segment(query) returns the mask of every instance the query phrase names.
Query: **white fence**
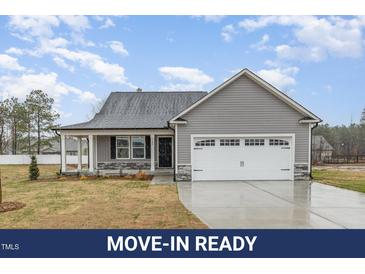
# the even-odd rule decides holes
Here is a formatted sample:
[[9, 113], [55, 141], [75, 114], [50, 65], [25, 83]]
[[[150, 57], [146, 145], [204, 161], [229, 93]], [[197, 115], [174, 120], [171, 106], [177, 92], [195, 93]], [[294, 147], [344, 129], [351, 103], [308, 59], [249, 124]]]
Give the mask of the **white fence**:
[[[0, 155], [0, 165], [4, 165], [29, 164], [31, 160], [29, 155]], [[38, 165], [39, 164], [60, 164], [60, 155], [36, 155]], [[76, 155], [67, 155], [67, 159], [66, 160], [67, 164], [77, 164], [78, 162], [78, 156]], [[82, 157], [82, 163], [87, 165], [88, 161], [88, 156], [84, 155]]]

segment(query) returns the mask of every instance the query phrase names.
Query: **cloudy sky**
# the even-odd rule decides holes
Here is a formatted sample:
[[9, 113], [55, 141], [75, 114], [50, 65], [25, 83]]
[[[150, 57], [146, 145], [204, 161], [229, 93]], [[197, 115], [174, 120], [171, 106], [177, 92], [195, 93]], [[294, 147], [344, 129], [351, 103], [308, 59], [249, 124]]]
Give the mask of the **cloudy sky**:
[[112, 91], [131, 91], [139, 87], [146, 91], [165, 90], [204, 90], [209, 91], [242, 68], [249, 68], [311, 110], [330, 124], [349, 124], [351, 120], [358, 121], [362, 110], [365, 106], [365, 68], [364, 49], [365, 17], [266, 16], [261, 17], [221, 16], [125, 16], [121, 17], [93, 16], [55, 16], [39, 17], [17, 16], [0, 16], [0, 95], [4, 98], [12, 96], [23, 98], [32, 89], [43, 89], [55, 99], [57, 109], [61, 114], [61, 124], [68, 124], [88, 119], [93, 105], [102, 100]]

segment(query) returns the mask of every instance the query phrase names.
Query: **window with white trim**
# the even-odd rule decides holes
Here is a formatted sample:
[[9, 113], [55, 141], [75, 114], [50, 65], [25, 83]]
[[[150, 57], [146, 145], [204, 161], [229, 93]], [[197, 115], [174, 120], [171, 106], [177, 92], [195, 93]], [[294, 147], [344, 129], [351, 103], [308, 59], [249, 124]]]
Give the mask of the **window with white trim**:
[[245, 139], [245, 146], [264, 146], [265, 144], [265, 139]]
[[202, 140], [195, 142], [195, 146], [215, 146], [215, 139], [208, 139], [206, 140]]
[[289, 144], [289, 142], [285, 140], [279, 139], [269, 139], [269, 145], [272, 146], [288, 146]]
[[132, 158], [135, 159], [144, 159], [145, 157], [145, 136], [132, 136]]
[[119, 159], [129, 159], [130, 157], [130, 138], [127, 136], [120, 136], [116, 137], [116, 158]]
[[220, 139], [220, 146], [240, 146], [240, 139]]

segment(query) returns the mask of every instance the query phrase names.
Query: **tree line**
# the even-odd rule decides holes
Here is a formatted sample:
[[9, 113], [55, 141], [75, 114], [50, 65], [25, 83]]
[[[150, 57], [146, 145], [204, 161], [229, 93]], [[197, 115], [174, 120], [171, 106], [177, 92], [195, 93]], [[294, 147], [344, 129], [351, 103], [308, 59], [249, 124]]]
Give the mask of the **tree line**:
[[321, 135], [331, 144], [334, 149], [335, 156], [354, 156], [365, 155], [365, 107], [364, 109], [359, 123], [353, 123], [348, 126], [343, 125], [341, 126], [329, 126], [328, 124], [320, 125], [313, 130], [313, 135]]
[[48, 96], [49, 95], [41, 90], [32, 90], [26, 97], [26, 98], [22, 103], [19, 98], [13, 97], [0, 101], [0, 154], [18, 154], [20, 153], [37, 154], [41, 153], [42, 146], [49, 145], [54, 138], [54, 134], [52, 128], [57, 126], [56, 122], [60, 115], [53, 109], [54, 103], [54, 99]]

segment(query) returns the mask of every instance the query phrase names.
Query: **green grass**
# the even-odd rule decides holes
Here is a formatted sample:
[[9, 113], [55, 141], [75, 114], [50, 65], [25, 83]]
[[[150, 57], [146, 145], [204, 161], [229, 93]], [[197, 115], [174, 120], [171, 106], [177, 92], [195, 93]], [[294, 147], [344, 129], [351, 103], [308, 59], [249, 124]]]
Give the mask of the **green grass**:
[[338, 187], [365, 193], [365, 172], [357, 171], [343, 170], [321, 169], [314, 169], [312, 173], [313, 179], [318, 182]]
[[0, 228], [207, 228], [204, 224], [181, 204], [178, 198], [176, 185], [151, 185], [149, 181], [123, 180], [115, 178], [102, 179], [58, 179], [55, 173], [59, 170], [57, 166], [46, 166], [40, 165], [40, 181], [28, 181], [28, 166], [16, 165], [5, 165], [0, 167], [2, 175], [3, 191], [3, 201], [17, 201], [27, 204], [24, 208], [14, 211], [5, 212], [0, 214]]

